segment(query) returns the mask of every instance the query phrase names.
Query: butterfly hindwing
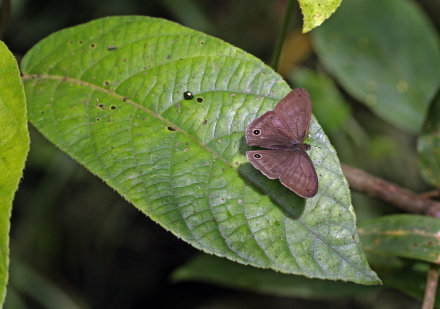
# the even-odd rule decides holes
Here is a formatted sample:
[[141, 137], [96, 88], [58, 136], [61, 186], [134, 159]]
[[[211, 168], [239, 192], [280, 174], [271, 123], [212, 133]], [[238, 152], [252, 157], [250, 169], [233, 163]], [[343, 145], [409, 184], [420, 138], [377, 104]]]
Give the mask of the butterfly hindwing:
[[289, 165], [293, 155], [294, 151], [292, 150], [258, 150], [256, 151], [247, 151], [246, 154], [248, 159], [253, 165], [256, 168], [269, 178], [272, 179], [279, 178], [283, 172], [285, 168]]
[[304, 150], [300, 149], [295, 151], [295, 153], [288, 165], [283, 171], [279, 178], [282, 184], [288, 188], [302, 197], [307, 198], [313, 197], [317, 193], [318, 187], [318, 180], [316, 172], [312, 162], [310, 158]]

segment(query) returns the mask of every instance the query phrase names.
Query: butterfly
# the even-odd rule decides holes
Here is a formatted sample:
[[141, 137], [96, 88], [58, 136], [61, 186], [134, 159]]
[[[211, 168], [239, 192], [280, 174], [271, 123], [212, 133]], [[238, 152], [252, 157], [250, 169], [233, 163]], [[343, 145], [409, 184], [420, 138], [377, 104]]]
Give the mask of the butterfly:
[[318, 178], [313, 163], [306, 151], [312, 147], [304, 142], [305, 137], [308, 131], [311, 117], [312, 106], [310, 97], [306, 89], [302, 88], [298, 88], [293, 90], [275, 106], [274, 111], [268, 111], [261, 116], [253, 120], [248, 126], [246, 132], [246, 141], [249, 146], [259, 146], [269, 150], [263, 150], [247, 151], [246, 154], [249, 162], [257, 169], [270, 179], [274, 179], [278, 178], [283, 185], [303, 198], [309, 198], [316, 195], [318, 188]]

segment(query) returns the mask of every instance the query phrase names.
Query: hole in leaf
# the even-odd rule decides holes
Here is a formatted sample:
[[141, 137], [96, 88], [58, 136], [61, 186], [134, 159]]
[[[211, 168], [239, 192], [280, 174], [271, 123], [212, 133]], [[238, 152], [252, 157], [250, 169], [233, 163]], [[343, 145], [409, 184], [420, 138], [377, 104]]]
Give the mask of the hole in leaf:
[[198, 103], [202, 103], [203, 102], [203, 98], [199, 97], [197, 97], [196, 100]]
[[114, 106], [113, 104], [110, 108], [111, 110], [115, 110], [116, 108], [115, 104]]
[[176, 131], [176, 129], [170, 126], [169, 126], [166, 128], [170, 131]]
[[90, 43], [90, 48], [95, 48], [96, 45], [93, 43], [91, 45]]

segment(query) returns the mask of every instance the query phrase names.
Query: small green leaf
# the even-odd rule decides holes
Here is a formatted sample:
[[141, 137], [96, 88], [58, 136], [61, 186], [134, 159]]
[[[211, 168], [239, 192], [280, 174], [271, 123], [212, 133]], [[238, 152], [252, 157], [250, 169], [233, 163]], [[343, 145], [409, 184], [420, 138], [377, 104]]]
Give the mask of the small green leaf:
[[300, 5], [304, 18], [303, 33], [307, 32], [320, 25], [332, 14], [336, 11], [342, 0], [299, 0]]
[[2, 249], [0, 253], [1, 258], [0, 267], [0, 304], [3, 304], [6, 293], [6, 286], [8, 279], [9, 253], [9, 239], [10, 221], [12, 202], [20, 180], [29, 148], [29, 139], [26, 114], [24, 90], [20, 78], [20, 74], [16, 60], [7, 48], [4, 43], [0, 41], [0, 128], [1, 126], [0, 135], [0, 194], [1, 198], [0, 203], [0, 245]]
[[440, 228], [440, 219], [416, 215], [408, 215], [395, 215], [387, 216], [363, 222], [359, 224], [359, 232], [363, 244], [366, 251], [421, 260], [434, 263], [440, 263], [440, 244], [438, 236]]
[[436, 187], [440, 187], [440, 92], [439, 90], [431, 105], [427, 117], [423, 131], [419, 137], [417, 147], [418, 145], [419, 161], [422, 175], [425, 180]]
[[414, 2], [405, 0], [353, 0], [345, 1], [331, 19], [313, 32], [313, 43], [320, 60], [347, 92], [366, 105], [380, 117], [400, 128], [417, 133], [421, 128], [429, 105], [440, 83], [440, 75], [437, 71], [440, 67], [440, 49], [437, 35], [427, 18]]
[[346, 124], [350, 117], [350, 107], [344, 100], [333, 81], [329, 77], [322, 73], [319, 73], [309, 69], [303, 68], [295, 68], [291, 77], [292, 80], [295, 86], [307, 88], [310, 94], [313, 102], [313, 113], [316, 117], [324, 130], [330, 134], [334, 133], [342, 128]]
[[[55, 144], [101, 178], [146, 214], [179, 237], [201, 250], [245, 264], [312, 277], [347, 280], [368, 284], [381, 282], [368, 266], [358, 238], [348, 187], [334, 150], [322, 132], [307, 139], [314, 146], [310, 154], [319, 175], [320, 188], [315, 198], [304, 200], [282, 186], [278, 180], [269, 180], [247, 162], [245, 152], [251, 149], [244, 141], [245, 127], [256, 117], [273, 108], [290, 90], [282, 78], [256, 58], [220, 40], [164, 20], [134, 16], [105, 18], [55, 33], [36, 45], [24, 58], [22, 64], [31, 122]], [[315, 132], [320, 128], [313, 117], [310, 131]]]
[[239, 264], [207, 254], [199, 254], [184, 265], [178, 268], [172, 275], [173, 281], [182, 281], [189, 280], [206, 282], [239, 289], [243, 289], [261, 293], [289, 297], [296, 297], [316, 300], [317, 299], [330, 299], [359, 296], [364, 296], [367, 294], [378, 290], [378, 287], [366, 286], [356, 284], [348, 282], [321, 280], [314, 280], [298, 276], [284, 274], [264, 269], [260, 269]]

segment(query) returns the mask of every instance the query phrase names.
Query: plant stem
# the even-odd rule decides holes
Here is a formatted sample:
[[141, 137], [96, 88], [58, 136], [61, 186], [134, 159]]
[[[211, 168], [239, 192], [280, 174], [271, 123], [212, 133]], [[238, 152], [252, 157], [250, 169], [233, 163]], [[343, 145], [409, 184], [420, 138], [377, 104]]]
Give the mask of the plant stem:
[[285, 11], [283, 20], [279, 34], [276, 43], [272, 57], [271, 66], [276, 72], [278, 69], [279, 61], [286, 35], [291, 19], [294, 0], [287, 0], [286, 10]]
[[428, 273], [427, 281], [425, 290], [425, 294], [422, 309], [432, 309], [434, 308], [436, 293], [438, 281], [438, 265], [436, 264], [431, 263], [430, 265], [430, 269]]
[[349, 184], [351, 189], [368, 194], [370, 196], [387, 202], [405, 211], [412, 213], [419, 213], [438, 218], [440, 218], [440, 203], [436, 201], [428, 199], [418, 194], [394, 184], [369, 174], [362, 170], [349, 166], [345, 164], [341, 164], [343, 172]]

